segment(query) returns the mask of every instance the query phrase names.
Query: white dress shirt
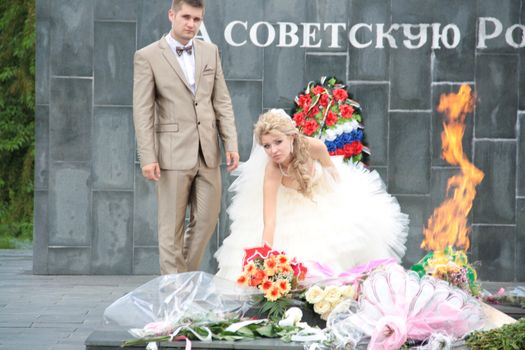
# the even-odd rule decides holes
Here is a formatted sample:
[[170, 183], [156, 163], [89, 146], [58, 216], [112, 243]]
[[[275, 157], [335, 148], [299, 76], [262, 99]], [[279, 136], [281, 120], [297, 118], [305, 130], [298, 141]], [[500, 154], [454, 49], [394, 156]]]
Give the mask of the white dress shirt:
[[183, 45], [173, 38], [169, 32], [165, 37], [168, 44], [172, 50], [180, 65], [185, 75], [187, 81], [191, 89], [193, 94], [195, 95], [195, 47], [193, 47], [191, 55], [185, 51], [179, 56], [176, 51], [176, 47], [185, 47], [193, 44], [193, 40], [191, 40], [185, 45]]

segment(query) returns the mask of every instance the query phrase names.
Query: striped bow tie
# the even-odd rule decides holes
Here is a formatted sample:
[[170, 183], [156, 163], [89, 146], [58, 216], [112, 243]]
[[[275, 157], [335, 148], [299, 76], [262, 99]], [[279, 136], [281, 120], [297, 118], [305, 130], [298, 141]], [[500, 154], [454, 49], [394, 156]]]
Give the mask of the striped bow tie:
[[176, 52], [178, 56], [181, 56], [184, 51], [186, 51], [190, 56], [192, 53], [192, 45], [188, 45], [190, 46], [180, 47], [176, 47]]

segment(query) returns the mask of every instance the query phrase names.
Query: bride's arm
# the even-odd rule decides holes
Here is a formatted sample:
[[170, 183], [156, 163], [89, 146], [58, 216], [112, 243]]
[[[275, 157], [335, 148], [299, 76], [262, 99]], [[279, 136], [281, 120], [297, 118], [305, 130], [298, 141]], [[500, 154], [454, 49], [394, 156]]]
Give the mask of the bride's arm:
[[273, 241], [276, 223], [276, 216], [277, 194], [278, 188], [280, 184], [281, 177], [275, 166], [270, 161], [266, 168], [263, 187], [263, 218], [264, 226], [262, 240], [263, 244], [267, 243], [271, 246], [273, 245]]
[[315, 160], [319, 161], [323, 167], [333, 167], [334, 165], [331, 159], [325, 144], [320, 140], [315, 138], [307, 137], [307, 141], [309, 145], [309, 149], [311, 157]]

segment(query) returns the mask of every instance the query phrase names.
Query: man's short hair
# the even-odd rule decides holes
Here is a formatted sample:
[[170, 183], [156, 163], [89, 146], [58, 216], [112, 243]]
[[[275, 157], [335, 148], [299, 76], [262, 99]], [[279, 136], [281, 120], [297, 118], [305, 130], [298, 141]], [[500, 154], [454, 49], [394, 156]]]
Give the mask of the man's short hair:
[[204, 0], [172, 0], [172, 7], [171, 5], [172, 10], [177, 11], [181, 8], [183, 3], [184, 3], [190, 6], [198, 8], [204, 8]]

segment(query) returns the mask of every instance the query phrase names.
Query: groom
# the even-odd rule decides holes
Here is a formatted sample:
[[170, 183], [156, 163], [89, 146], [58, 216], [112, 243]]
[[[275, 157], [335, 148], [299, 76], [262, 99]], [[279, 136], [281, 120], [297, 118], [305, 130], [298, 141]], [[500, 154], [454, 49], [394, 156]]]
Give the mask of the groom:
[[[204, 0], [173, 0], [168, 16], [171, 23], [171, 31], [159, 40], [136, 52], [134, 62], [133, 116], [139, 157], [143, 175], [149, 180], [156, 181], [158, 208], [158, 227], [159, 253], [161, 274], [167, 274], [198, 270], [205, 249], [216, 226], [220, 207], [221, 186], [220, 167], [220, 150], [218, 139], [222, 140], [226, 155], [227, 170], [232, 171], [238, 166], [239, 158], [237, 147], [237, 137], [231, 101], [224, 78], [217, 46], [195, 39], [204, 15]], [[190, 218], [188, 226], [184, 231], [185, 215], [188, 205], [190, 209]]]

